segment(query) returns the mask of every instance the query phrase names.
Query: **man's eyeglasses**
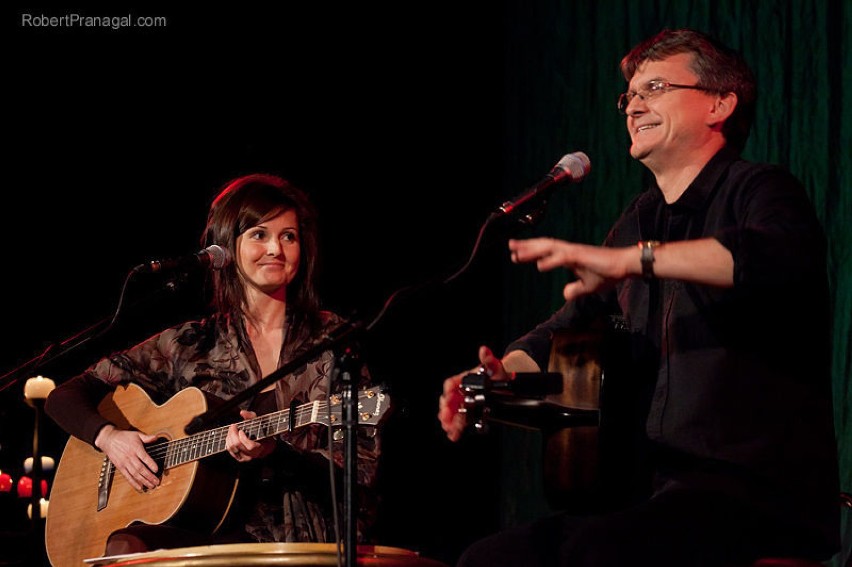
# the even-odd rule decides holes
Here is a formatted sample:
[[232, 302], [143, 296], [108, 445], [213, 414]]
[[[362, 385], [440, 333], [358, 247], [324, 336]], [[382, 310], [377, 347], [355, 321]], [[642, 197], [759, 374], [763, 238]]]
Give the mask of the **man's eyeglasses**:
[[676, 84], [664, 81], [656, 80], [652, 80], [647, 83], [645, 87], [636, 91], [629, 91], [621, 94], [618, 99], [617, 106], [619, 112], [626, 115], [626, 108], [635, 96], [639, 96], [641, 100], [646, 100], [675, 89], [688, 89], [709, 92], [713, 92], [713, 89], [692, 85], [688, 85]]

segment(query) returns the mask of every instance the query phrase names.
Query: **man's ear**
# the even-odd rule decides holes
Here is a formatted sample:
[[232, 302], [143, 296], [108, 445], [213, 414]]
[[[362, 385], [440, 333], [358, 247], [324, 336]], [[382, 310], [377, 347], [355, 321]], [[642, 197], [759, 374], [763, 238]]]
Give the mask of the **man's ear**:
[[732, 92], [717, 95], [714, 101], [714, 105], [708, 117], [708, 125], [713, 126], [722, 124], [729, 118], [736, 108], [738, 101], [737, 95]]

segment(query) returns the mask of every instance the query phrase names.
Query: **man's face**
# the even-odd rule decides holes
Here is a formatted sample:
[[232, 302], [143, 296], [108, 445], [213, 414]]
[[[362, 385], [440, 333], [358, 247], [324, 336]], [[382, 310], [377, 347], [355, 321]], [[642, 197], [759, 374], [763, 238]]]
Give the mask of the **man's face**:
[[637, 69], [628, 86], [628, 92], [640, 94], [633, 96], [626, 109], [626, 123], [632, 142], [630, 152], [633, 157], [649, 166], [660, 165], [675, 166], [686, 161], [693, 151], [707, 143], [711, 132], [707, 112], [712, 110], [714, 96], [704, 91], [680, 88], [666, 88], [649, 92], [649, 82], [656, 81], [680, 85], [697, 86], [698, 76], [689, 68], [693, 55], [684, 53], [671, 56], [661, 61], [645, 61]]

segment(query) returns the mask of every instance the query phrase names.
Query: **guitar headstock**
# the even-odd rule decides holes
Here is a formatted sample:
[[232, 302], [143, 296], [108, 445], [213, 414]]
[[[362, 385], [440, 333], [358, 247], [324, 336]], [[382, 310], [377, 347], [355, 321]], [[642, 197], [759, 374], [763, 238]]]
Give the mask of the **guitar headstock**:
[[480, 433], [484, 433], [488, 431], [487, 419], [490, 409], [486, 403], [486, 394], [488, 390], [489, 378], [484, 367], [480, 367], [479, 372], [467, 374], [463, 379], [459, 387], [464, 395], [464, 401], [463, 406], [459, 409], [459, 413], [466, 414], [468, 424], [472, 426], [474, 430]]
[[[544, 402], [546, 395], [562, 393], [563, 379], [562, 374], [555, 372], [522, 373], [512, 372], [508, 380], [495, 380], [485, 371], [484, 367], [480, 367], [479, 371], [465, 375], [459, 387], [464, 396], [464, 402], [458, 413], [466, 414], [468, 423], [472, 425], [475, 431], [482, 433], [488, 432], [488, 420], [505, 421], [507, 416], [524, 415], [531, 412], [524, 408], [544, 407], [548, 405]], [[544, 414], [544, 409], [539, 412]]]
[[[388, 410], [390, 406], [390, 398], [388, 394], [378, 387], [375, 387], [359, 391], [357, 408], [358, 414], [358, 425], [364, 425], [377, 426], [381, 421]], [[341, 395], [336, 394], [329, 397], [329, 402], [332, 409], [332, 425], [339, 425], [341, 422], [341, 415], [343, 399]]]

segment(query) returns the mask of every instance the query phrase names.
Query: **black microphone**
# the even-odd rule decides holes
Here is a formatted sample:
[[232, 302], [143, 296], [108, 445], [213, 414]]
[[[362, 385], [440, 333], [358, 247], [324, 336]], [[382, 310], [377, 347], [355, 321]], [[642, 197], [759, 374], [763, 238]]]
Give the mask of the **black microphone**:
[[142, 272], [155, 273], [171, 269], [175, 269], [199, 267], [210, 268], [216, 270], [221, 269], [228, 265], [231, 261], [231, 254], [221, 246], [213, 244], [192, 255], [178, 258], [161, 260], [155, 260], [141, 264], [133, 268], [133, 271], [138, 273]]
[[495, 211], [495, 215], [508, 215], [518, 207], [535, 199], [545, 197], [552, 188], [564, 181], [581, 182], [590, 172], [590, 161], [587, 155], [581, 151], [564, 155], [548, 174], [538, 183], [511, 201], [506, 201]]

